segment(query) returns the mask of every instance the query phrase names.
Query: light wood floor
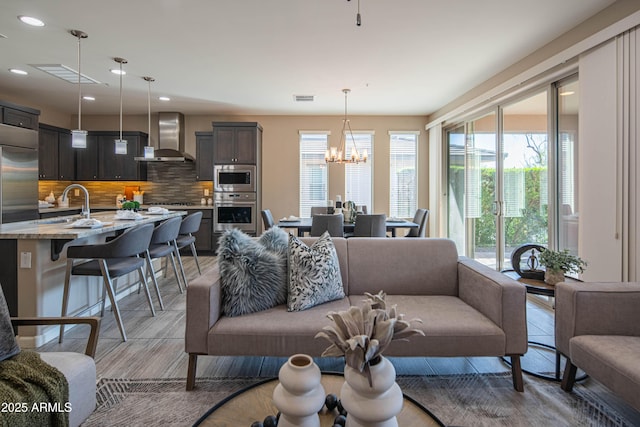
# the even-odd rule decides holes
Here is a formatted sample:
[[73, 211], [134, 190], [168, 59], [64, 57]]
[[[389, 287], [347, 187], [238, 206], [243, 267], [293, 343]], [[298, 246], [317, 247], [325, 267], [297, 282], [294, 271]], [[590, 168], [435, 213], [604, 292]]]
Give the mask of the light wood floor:
[[[166, 309], [162, 312], [156, 307], [156, 317], [152, 317], [143, 293], [126, 296], [119, 303], [128, 341], [122, 342], [112, 313], [107, 311], [102, 321], [96, 357], [98, 378], [186, 378], [188, 358], [184, 350], [184, 339], [186, 294], [180, 294], [171, 271], [167, 278], [158, 280]], [[447, 374], [507, 372], [511, 369], [498, 358], [484, 357], [466, 358], [400, 358], [396, 364], [398, 375]], [[277, 375], [277, 371], [285, 359], [257, 357], [223, 357], [201, 356], [198, 361], [198, 377], [234, 376], [268, 377]], [[553, 311], [530, 301], [528, 305], [529, 335], [531, 340], [553, 344]], [[64, 344], [58, 344], [56, 339], [37, 349], [44, 351], [74, 351], [83, 352], [88, 332], [83, 325], [66, 332]], [[553, 372], [555, 356], [553, 352], [531, 348], [523, 361], [523, 368], [535, 371]], [[342, 371], [342, 362], [338, 359], [331, 358], [316, 360], [321, 369], [329, 371]], [[198, 276], [197, 270], [191, 257], [183, 256], [189, 280]], [[203, 272], [215, 264], [216, 258], [211, 256], [199, 256]]]

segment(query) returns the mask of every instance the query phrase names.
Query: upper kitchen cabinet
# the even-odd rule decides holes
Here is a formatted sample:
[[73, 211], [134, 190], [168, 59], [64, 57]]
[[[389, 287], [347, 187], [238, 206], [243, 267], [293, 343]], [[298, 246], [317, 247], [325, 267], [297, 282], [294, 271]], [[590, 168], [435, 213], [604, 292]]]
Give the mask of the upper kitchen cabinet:
[[127, 141], [127, 154], [116, 154], [115, 149], [115, 140], [120, 138], [119, 132], [103, 131], [89, 133], [97, 136], [98, 146], [98, 179], [110, 181], [118, 180], [129, 181], [145, 181], [147, 178], [147, 163], [137, 161], [133, 158], [144, 156], [144, 147], [147, 145], [148, 135], [142, 132], [122, 132], [122, 138]]
[[87, 137], [87, 141], [86, 148], [81, 148], [75, 149], [76, 161], [76, 180], [81, 181], [85, 181], [98, 180], [98, 155], [99, 151], [98, 142], [98, 137], [90, 132]]
[[75, 180], [75, 152], [71, 145], [71, 134], [69, 130], [44, 124], [39, 124], [39, 146], [38, 150], [39, 168], [39, 180]]
[[213, 132], [195, 132], [196, 140], [196, 179], [199, 181], [213, 181], [213, 166], [214, 162], [213, 145]]
[[14, 126], [36, 130], [38, 130], [38, 124], [40, 112], [34, 109], [17, 105], [10, 102], [0, 101], [0, 117], [1, 123]]
[[256, 122], [213, 122], [213, 138], [214, 164], [256, 164], [258, 157], [258, 148], [261, 144], [262, 134], [262, 127]]

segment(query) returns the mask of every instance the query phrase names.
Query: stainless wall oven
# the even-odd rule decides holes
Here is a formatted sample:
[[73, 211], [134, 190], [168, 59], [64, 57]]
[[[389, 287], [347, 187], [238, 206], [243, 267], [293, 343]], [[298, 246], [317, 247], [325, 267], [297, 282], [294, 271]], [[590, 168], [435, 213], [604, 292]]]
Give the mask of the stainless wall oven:
[[213, 179], [215, 192], [256, 192], [257, 182], [256, 165], [235, 165], [237, 164], [214, 165], [214, 177]]
[[218, 233], [230, 229], [239, 229], [249, 234], [257, 232], [257, 206], [256, 193], [242, 193], [218, 192], [214, 194], [214, 219], [213, 231]]

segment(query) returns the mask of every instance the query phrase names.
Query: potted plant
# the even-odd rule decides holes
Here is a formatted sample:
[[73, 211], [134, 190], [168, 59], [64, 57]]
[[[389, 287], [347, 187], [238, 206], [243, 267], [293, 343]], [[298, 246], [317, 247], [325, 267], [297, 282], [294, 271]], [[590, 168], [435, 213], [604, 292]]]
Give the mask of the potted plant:
[[566, 249], [559, 251], [549, 249], [541, 250], [539, 261], [541, 265], [545, 266], [545, 284], [553, 285], [564, 280], [565, 274], [574, 272], [575, 273], [583, 273], [588, 263], [580, 258], [580, 257], [573, 255]]

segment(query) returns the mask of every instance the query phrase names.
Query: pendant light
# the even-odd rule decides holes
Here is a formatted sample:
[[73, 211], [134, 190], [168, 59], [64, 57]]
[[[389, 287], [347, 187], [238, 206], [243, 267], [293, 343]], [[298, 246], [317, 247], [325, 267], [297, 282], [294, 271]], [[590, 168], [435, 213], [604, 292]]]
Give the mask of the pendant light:
[[[325, 154], [325, 163], [355, 163], [366, 162], [368, 158], [368, 154], [366, 149], [362, 150], [362, 155], [358, 152], [353, 134], [347, 114], [347, 97], [350, 92], [350, 89], [343, 89], [342, 91], [345, 96], [345, 111], [342, 128], [340, 144], [338, 148], [332, 146]], [[346, 133], [347, 127], [352, 141], [352, 147], [350, 157], [348, 158], [343, 157], [346, 153]]]
[[122, 69], [123, 64], [125, 64], [129, 61], [123, 58], [117, 57], [113, 60], [119, 64], [119, 77], [120, 99], [119, 124], [119, 139], [115, 140], [115, 154], [120, 154], [127, 155], [127, 141], [123, 139], [122, 130], [122, 123], [123, 107], [122, 77], [124, 73]]
[[70, 32], [78, 41], [78, 68], [77, 72], [78, 76], [78, 130], [71, 130], [72, 138], [72, 148], [86, 148], [87, 144], [87, 131], [82, 130], [81, 121], [81, 107], [82, 103], [81, 86], [81, 39], [89, 37], [85, 32], [78, 30], [71, 30]]
[[154, 77], [146, 76], [142, 78], [148, 83], [148, 144], [144, 148], [144, 158], [149, 159], [155, 157], [154, 148], [151, 144], [151, 98], [150, 93], [151, 83], [155, 81]]

